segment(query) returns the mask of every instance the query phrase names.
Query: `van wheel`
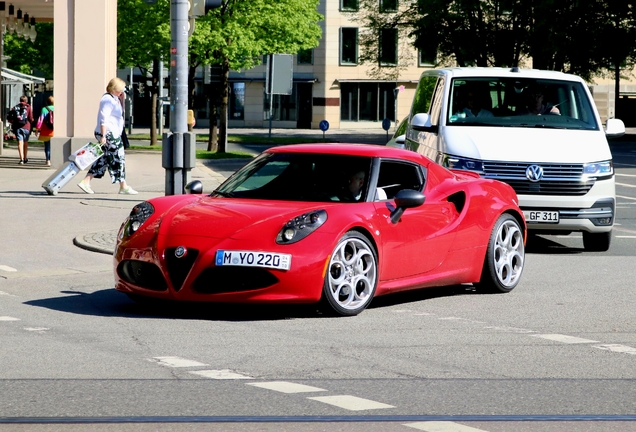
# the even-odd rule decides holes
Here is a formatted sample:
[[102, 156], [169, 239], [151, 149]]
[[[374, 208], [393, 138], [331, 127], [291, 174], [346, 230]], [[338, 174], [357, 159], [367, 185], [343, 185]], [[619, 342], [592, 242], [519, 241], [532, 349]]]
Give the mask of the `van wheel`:
[[583, 243], [585, 251], [601, 252], [608, 251], [611, 243], [611, 232], [593, 233], [583, 231]]
[[519, 283], [524, 266], [525, 258], [525, 251], [523, 231], [518, 221], [512, 216], [508, 214], [502, 214], [495, 224], [489, 241], [480, 281], [476, 285], [481, 291], [504, 293], [510, 292]]

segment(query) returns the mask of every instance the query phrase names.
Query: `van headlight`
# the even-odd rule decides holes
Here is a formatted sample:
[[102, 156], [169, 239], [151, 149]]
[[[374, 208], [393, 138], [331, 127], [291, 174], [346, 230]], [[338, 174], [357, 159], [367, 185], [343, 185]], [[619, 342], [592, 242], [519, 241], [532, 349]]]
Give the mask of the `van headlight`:
[[449, 169], [466, 170], [476, 172], [483, 175], [483, 165], [482, 161], [473, 159], [460, 157], [451, 155], [447, 155], [444, 159], [444, 166]]
[[600, 180], [601, 179], [611, 178], [614, 174], [613, 169], [613, 164], [612, 160], [607, 160], [609, 161], [605, 161], [583, 164], [583, 173], [584, 177], [593, 177]]

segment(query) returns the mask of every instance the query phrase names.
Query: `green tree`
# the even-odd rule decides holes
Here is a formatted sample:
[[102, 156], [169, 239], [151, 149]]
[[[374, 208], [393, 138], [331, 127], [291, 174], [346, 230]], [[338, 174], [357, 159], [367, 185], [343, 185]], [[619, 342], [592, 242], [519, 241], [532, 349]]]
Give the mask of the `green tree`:
[[[260, 62], [260, 56], [281, 53], [294, 54], [301, 50], [313, 48], [318, 45], [322, 32], [318, 22], [324, 18], [317, 11], [318, 0], [223, 0], [221, 7], [210, 11], [206, 16], [198, 18], [193, 36], [190, 39], [190, 64], [212, 65], [220, 67], [220, 123], [218, 152], [226, 152], [229, 87], [229, 71], [250, 69]], [[210, 124], [212, 129], [215, 123], [212, 118]]]
[[117, 60], [119, 68], [136, 67], [140, 69], [144, 77], [151, 75], [149, 90], [151, 95], [151, 124], [150, 131], [151, 145], [155, 145], [157, 141], [157, 106], [159, 86], [159, 62], [169, 57], [170, 36], [170, 0], [159, 0], [154, 4], [150, 5], [143, 0], [118, 0], [118, 37]]
[[4, 37], [4, 56], [8, 57], [7, 63], [7, 67], [22, 73], [44, 75], [45, 79], [53, 79], [53, 23], [36, 23], [37, 36], [34, 42], [25, 39], [21, 36], [7, 32]]

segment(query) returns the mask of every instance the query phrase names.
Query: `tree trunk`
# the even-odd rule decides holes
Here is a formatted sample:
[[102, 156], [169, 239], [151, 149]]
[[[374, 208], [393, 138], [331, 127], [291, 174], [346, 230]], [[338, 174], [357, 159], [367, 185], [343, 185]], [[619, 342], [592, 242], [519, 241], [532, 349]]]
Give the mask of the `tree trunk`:
[[227, 149], [228, 123], [228, 113], [229, 91], [229, 63], [227, 59], [224, 59], [221, 66], [221, 76], [220, 91], [221, 95], [220, 118], [220, 125], [218, 145], [217, 153], [226, 153]]
[[207, 150], [213, 152], [218, 152], [217, 122], [216, 116], [217, 112], [217, 105], [213, 95], [214, 91], [213, 90], [211, 95], [209, 95], [210, 106], [209, 129], [209, 136]]

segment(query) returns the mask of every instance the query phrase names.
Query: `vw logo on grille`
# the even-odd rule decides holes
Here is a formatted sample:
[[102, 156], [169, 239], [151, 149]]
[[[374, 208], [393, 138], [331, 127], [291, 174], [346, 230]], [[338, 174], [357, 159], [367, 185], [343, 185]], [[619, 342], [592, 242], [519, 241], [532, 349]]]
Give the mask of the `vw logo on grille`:
[[175, 257], [178, 258], [182, 258], [186, 256], [187, 254], [187, 250], [185, 247], [181, 246], [180, 246], [175, 249]]
[[536, 182], [540, 181], [543, 177], [543, 169], [541, 166], [537, 165], [531, 165], [527, 167], [526, 172], [526, 176], [530, 182]]

